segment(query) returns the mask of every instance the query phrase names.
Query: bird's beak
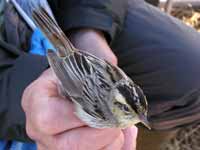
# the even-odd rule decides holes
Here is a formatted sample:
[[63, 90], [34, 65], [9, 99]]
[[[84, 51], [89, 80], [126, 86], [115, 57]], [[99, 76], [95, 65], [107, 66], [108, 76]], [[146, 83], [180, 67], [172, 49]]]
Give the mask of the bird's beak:
[[151, 129], [149, 121], [148, 121], [146, 116], [142, 115], [139, 117], [142, 124], [150, 130]]

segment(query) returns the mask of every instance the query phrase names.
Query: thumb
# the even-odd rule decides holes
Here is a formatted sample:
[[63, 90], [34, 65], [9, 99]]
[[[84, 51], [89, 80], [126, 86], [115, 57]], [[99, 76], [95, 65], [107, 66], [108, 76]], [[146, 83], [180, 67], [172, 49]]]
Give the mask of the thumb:
[[123, 130], [125, 140], [124, 143], [122, 150], [136, 150], [136, 142], [138, 130], [137, 127], [133, 126], [134, 127], [127, 128]]

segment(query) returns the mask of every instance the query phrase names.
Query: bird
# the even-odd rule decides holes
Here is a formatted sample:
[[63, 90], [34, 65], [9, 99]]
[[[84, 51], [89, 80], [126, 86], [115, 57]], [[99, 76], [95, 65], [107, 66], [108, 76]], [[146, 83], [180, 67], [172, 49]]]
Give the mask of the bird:
[[139, 123], [141, 123], [147, 127], [150, 128], [147, 118], [148, 106], [147, 100], [141, 88], [131, 80], [131, 78], [126, 75], [124, 71], [117, 66], [112, 64], [105, 60], [99, 58], [85, 51], [75, 48], [59, 26], [55, 19], [50, 16], [43, 7], [38, 7], [33, 12], [33, 20], [52, 44], [56, 50], [47, 50], [47, 56], [50, 66], [55, 74], [59, 81], [59, 88], [63, 96], [70, 99], [73, 103], [75, 108], [75, 113], [78, 117], [81, 120], [91, 127], [96, 128], [119, 128], [123, 129]]

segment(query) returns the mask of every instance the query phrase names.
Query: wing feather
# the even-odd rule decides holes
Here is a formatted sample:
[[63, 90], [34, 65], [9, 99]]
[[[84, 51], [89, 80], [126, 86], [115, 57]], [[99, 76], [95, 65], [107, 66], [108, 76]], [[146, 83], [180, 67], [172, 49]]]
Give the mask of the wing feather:
[[[94, 119], [95, 118], [101, 120], [109, 120], [108, 117], [112, 115], [107, 105], [110, 92], [117, 81], [118, 81], [127, 77], [123, 71], [117, 67], [88, 53], [75, 49], [68, 39], [64, 34], [57, 24], [54, 19], [52, 19], [44, 9], [38, 8], [34, 13], [33, 17], [41, 29], [56, 49], [57, 53], [51, 50], [48, 50], [47, 55], [50, 65], [53, 69], [56, 75], [60, 81], [65, 94], [70, 97], [74, 101], [77, 106], [77, 109], [82, 107], [85, 112]], [[79, 109], [77, 112], [81, 112]], [[81, 116], [81, 114], [78, 115]]]
[[80, 97], [82, 93], [81, 88], [82, 90], [82, 84], [80, 80], [77, 80], [77, 78], [71, 69], [69, 65], [65, 63], [65, 60], [57, 55], [54, 51], [50, 50], [49, 49], [47, 55], [50, 65], [61, 83], [63, 87], [63, 88], [70, 97]]

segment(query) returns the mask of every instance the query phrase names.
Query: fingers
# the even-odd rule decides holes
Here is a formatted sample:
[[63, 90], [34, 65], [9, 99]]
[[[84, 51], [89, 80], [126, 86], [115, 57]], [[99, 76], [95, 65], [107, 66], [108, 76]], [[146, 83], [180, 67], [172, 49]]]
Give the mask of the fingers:
[[[90, 149], [95, 150], [121, 150], [122, 146], [125, 150], [132, 150], [133, 141], [132, 140], [136, 139], [137, 129], [133, 128], [127, 129], [122, 132], [120, 129], [99, 129], [91, 128], [87, 126], [75, 116], [74, 112], [75, 112], [72, 102], [59, 96], [58, 95], [56, 80], [53, 76], [52, 72], [49, 70], [42, 74], [40, 78], [30, 85], [25, 91], [23, 95], [22, 101], [24, 110], [26, 115], [26, 127], [27, 133], [31, 138], [37, 142], [39, 150], [78, 150], [86, 150]], [[123, 145], [125, 139], [124, 147]]]
[[[92, 149], [93, 150], [97, 150], [101, 149], [107, 145], [108, 145], [113, 142], [114, 139], [115, 143], [109, 147], [117, 147], [117, 144], [122, 146], [123, 144], [123, 134], [120, 129], [103, 129], [101, 130], [88, 127], [82, 127], [64, 133], [59, 135], [56, 135], [55, 138], [56, 139], [55, 142], [59, 148], [59, 149], [64, 150], [62, 149], [71, 150], [88, 150]], [[120, 139], [115, 141], [115, 139], [119, 138], [120, 136]], [[68, 148], [68, 149], [65, 148], [66, 144]]]
[[88, 52], [98, 57], [99, 58], [106, 60], [114, 65], [117, 65], [117, 58], [113, 52], [112, 51], [104, 37], [102, 33], [102, 32], [92, 29], [82, 29], [78, 30], [74, 31], [76, 32], [71, 32], [70, 36], [70, 40], [72, 41], [76, 48], [87, 51]]
[[[88, 127], [83, 127], [75, 129], [74, 129], [54, 136], [50, 138], [46, 138], [42, 139], [46, 142], [44, 142], [49, 144], [46, 144], [46, 149], [51, 150], [55, 150], [53, 149], [60, 150], [64, 150], [62, 149], [68, 150], [72, 150], [70, 149], [77, 150], [86, 150], [90, 149], [95, 150], [134, 150], [133, 143], [135, 146], [135, 141], [137, 133], [137, 128], [135, 127], [130, 128], [126, 129], [122, 132], [121, 130], [117, 129], [105, 129], [101, 130]], [[41, 143], [43, 143], [43, 142], [42, 140]], [[42, 147], [41, 150], [43, 150]]]
[[33, 132], [35, 132], [46, 135], [52, 135], [57, 134], [61, 132], [85, 125], [85, 124], [78, 119], [75, 115], [74, 104], [73, 106], [72, 102], [57, 95], [57, 86], [55, 82], [56, 79], [54, 78], [51, 70], [47, 70], [49, 71], [44, 72], [39, 79], [35, 81], [24, 91], [22, 101], [22, 106], [25, 112], [27, 120], [27, 129], [28, 135], [30, 132], [30, 136], [34, 136]]
[[137, 128], [134, 126], [123, 130], [123, 134], [122, 132], [119, 137], [115, 139], [115, 141], [110, 144], [102, 149], [103, 150], [136, 150], [136, 144], [137, 132]]
[[75, 112], [73, 105], [70, 101], [54, 97], [52, 97], [47, 99], [45, 98], [40, 98], [40, 102], [38, 101], [33, 104], [29, 107], [32, 109], [32, 112], [30, 112], [26, 113], [27, 121], [28, 122], [32, 123], [35, 128], [40, 132], [47, 135], [52, 135], [57, 134], [64, 131], [72, 129], [78, 127], [86, 125], [78, 119], [74, 114], [74, 110]]
[[103, 148], [102, 150], [121, 150], [123, 146], [125, 138], [124, 140], [124, 136], [122, 132], [121, 133], [114, 141], [113, 141], [108, 145]]
[[137, 133], [138, 131], [137, 127], [134, 126], [123, 130], [123, 132], [125, 140], [122, 150], [136, 150], [136, 143]]

